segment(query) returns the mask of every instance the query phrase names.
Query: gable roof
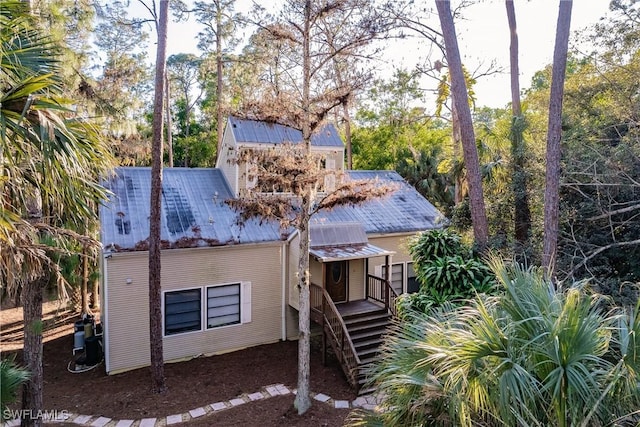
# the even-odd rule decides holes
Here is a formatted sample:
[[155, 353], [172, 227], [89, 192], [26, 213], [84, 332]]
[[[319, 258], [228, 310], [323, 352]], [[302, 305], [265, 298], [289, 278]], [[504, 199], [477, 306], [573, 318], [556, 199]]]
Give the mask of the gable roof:
[[395, 171], [352, 171], [345, 171], [349, 178], [355, 180], [378, 180], [382, 183], [392, 183], [398, 186], [397, 190], [385, 197], [369, 201], [361, 205], [336, 207], [330, 211], [320, 211], [311, 218], [311, 224], [335, 223], [344, 222], [357, 222], [361, 224], [367, 234], [377, 234], [415, 232], [436, 228], [440, 228], [446, 225], [446, 220], [438, 210], [413, 187], [409, 184]]
[[[208, 168], [166, 168], [163, 172], [163, 191], [161, 236], [164, 248], [176, 248], [225, 245], [279, 241], [287, 238], [286, 232], [282, 232], [278, 224], [257, 219], [249, 220], [239, 227], [239, 215], [224, 202], [234, 196], [221, 170]], [[346, 171], [347, 177], [356, 180], [378, 180], [382, 183], [395, 183], [399, 188], [390, 195], [356, 206], [342, 206], [329, 211], [318, 212], [311, 218], [311, 225], [350, 223], [359, 223], [367, 234], [408, 233], [441, 227], [447, 223], [437, 209], [394, 171]], [[148, 250], [151, 169], [147, 167], [121, 167], [115, 169], [113, 176], [103, 183], [113, 194], [100, 208], [101, 240], [106, 250], [117, 251]]]
[[[201, 168], [165, 168], [163, 172], [161, 239], [164, 247], [186, 247], [209, 246], [276, 241], [284, 238], [278, 224], [249, 220], [241, 228], [238, 224], [238, 214], [229, 207], [224, 201], [234, 196], [225, 178], [219, 169]], [[147, 167], [121, 167], [115, 169], [114, 174], [103, 183], [113, 194], [105, 204], [100, 207], [101, 240], [106, 250], [121, 251], [148, 250], [150, 205], [151, 169]]]
[[[236, 142], [241, 143], [261, 143], [280, 144], [285, 142], [296, 143], [302, 142], [302, 131], [280, 124], [239, 118], [231, 116], [228, 120], [228, 127], [233, 132]], [[311, 145], [315, 147], [329, 147], [344, 148], [344, 145], [334, 125], [328, 124], [322, 127], [312, 135], [311, 141]]]

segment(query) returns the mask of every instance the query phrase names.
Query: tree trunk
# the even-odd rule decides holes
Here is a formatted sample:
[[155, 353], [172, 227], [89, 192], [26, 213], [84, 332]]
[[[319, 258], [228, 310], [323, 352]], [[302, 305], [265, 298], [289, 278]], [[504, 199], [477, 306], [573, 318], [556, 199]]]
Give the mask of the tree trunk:
[[[300, 237], [300, 252], [298, 266], [298, 284], [300, 293], [299, 300], [299, 330], [298, 353], [298, 379], [297, 392], [294, 404], [301, 416], [311, 407], [310, 386], [310, 299], [309, 276], [309, 226], [311, 205], [313, 201], [313, 193], [311, 189], [311, 184], [307, 184], [302, 197], [302, 210], [299, 227]], [[310, 32], [311, 0], [305, 0], [304, 7], [303, 56], [302, 119], [302, 135], [307, 153], [311, 151], [310, 103], [310, 80], [311, 76], [310, 47]]]
[[562, 131], [561, 127], [562, 121], [562, 106], [566, 69], [572, 5], [572, 0], [560, 0], [554, 51], [549, 107], [546, 160], [546, 170], [544, 204], [544, 232], [542, 264], [550, 278], [552, 277], [555, 267], [557, 251], [559, 219], [559, 198], [561, 143]]
[[101, 306], [100, 301], [100, 295], [99, 290], [100, 284], [100, 280], [96, 278], [97, 279], [93, 279], [92, 288], [92, 306], [91, 306], [94, 311], [99, 311]]
[[168, 76], [165, 75], [165, 99], [166, 121], [167, 125], [166, 130], [167, 143], [168, 159], [168, 167], [174, 167], [173, 146], [172, 139], [172, 120], [170, 106], [170, 88]]
[[81, 309], [82, 313], [89, 313], [88, 283], [89, 277], [89, 263], [87, 249], [86, 247], [83, 247], [82, 258], [82, 268], [83, 272], [82, 276], [81, 293]]
[[163, 112], [166, 63], [166, 54], [168, 11], [168, 0], [161, 0], [157, 47], [153, 125], [150, 218], [149, 249], [149, 287], [150, 349], [152, 388], [153, 393], [165, 393], [167, 389], [164, 372], [161, 298], [161, 203], [162, 181], [163, 131], [164, 116]]
[[353, 169], [352, 161], [352, 148], [350, 118], [349, 108], [347, 99], [342, 103], [343, 107], [343, 117], [345, 121], [345, 140], [346, 144], [347, 166], [348, 171]]
[[524, 245], [528, 241], [531, 222], [531, 218], [528, 198], [527, 177], [525, 168], [526, 158], [526, 145], [523, 135], [526, 124], [522, 112], [520, 98], [519, 73], [519, 48], [515, 10], [513, 0], [506, 0], [505, 3], [510, 32], [510, 65], [512, 112], [513, 116], [510, 131], [513, 174], [512, 181], [512, 188], [514, 200], [514, 232], [516, 241]]
[[300, 236], [300, 250], [298, 263], [299, 313], [298, 365], [298, 375], [297, 392], [294, 404], [300, 415], [304, 413], [311, 407], [310, 388], [310, 286], [309, 259], [309, 218], [308, 213], [310, 208], [311, 202], [306, 196], [303, 200], [302, 207], [304, 213], [301, 218], [301, 224], [299, 228]]
[[469, 198], [475, 243], [480, 250], [484, 250], [488, 242], [488, 225], [483, 195], [482, 183], [475, 137], [470, 109], [468, 101], [468, 95], [457, 40], [454, 24], [450, 9], [450, 0], [437, 0], [436, 4], [443, 34], [451, 83], [451, 92], [457, 115], [459, 125], [465, 165], [467, 172], [467, 180], [469, 187]]
[[43, 291], [49, 280], [49, 275], [44, 273], [41, 277], [25, 284], [22, 293], [22, 297], [24, 328], [24, 342], [23, 353], [24, 363], [30, 374], [30, 378], [23, 385], [22, 407], [24, 411], [20, 426], [43, 426], [43, 418], [38, 418], [37, 414], [44, 409], [43, 404], [43, 385], [44, 381], [43, 373], [42, 311]]
[[[452, 94], [452, 117], [453, 153], [454, 160], [458, 160], [460, 155], [461, 139], [459, 121], [457, 115], [457, 111], [455, 107], [455, 102]], [[454, 176], [455, 181], [454, 192], [454, 205], [456, 206], [464, 200], [463, 189], [465, 178], [463, 172]]]
[[218, 156], [222, 149], [224, 125], [222, 102], [223, 90], [223, 77], [222, 36], [221, 38], [222, 30], [222, 11], [220, 2], [218, 2], [217, 6], [216, 29], [217, 27], [216, 46], [216, 58], [217, 80], [216, 94], [217, 100], [216, 110], [217, 118], [217, 142], [216, 159]]

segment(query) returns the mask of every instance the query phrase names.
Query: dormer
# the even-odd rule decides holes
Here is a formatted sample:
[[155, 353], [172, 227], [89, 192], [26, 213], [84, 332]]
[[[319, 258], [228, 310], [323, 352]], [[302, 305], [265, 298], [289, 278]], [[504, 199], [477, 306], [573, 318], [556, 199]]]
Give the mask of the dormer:
[[[256, 184], [251, 178], [251, 164], [247, 163], [238, 164], [235, 160], [241, 149], [261, 149], [270, 148], [287, 143], [302, 143], [302, 132], [298, 129], [275, 123], [229, 117], [227, 123], [223, 138], [222, 150], [219, 154], [216, 165], [225, 175], [236, 198], [244, 190]], [[344, 144], [333, 124], [328, 124], [323, 126], [312, 135], [311, 150], [323, 156], [325, 168], [342, 172], [344, 168]], [[336, 183], [331, 182], [331, 176], [327, 179], [324, 186], [329, 188]]]

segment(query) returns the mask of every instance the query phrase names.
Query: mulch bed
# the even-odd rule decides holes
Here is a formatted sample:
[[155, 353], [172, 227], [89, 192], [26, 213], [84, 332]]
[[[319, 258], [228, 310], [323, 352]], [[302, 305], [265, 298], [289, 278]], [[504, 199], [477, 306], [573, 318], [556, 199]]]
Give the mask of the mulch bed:
[[[98, 415], [116, 419], [137, 419], [182, 413], [220, 401], [225, 401], [246, 393], [254, 393], [266, 385], [284, 384], [293, 389], [297, 383], [297, 342], [283, 342], [255, 347], [231, 353], [165, 365], [168, 392], [161, 396], [150, 392], [150, 370], [146, 368], [110, 376], [105, 374], [103, 365], [85, 373], [72, 373], [67, 370], [68, 364], [75, 358], [72, 354], [73, 339], [71, 323], [66, 335], [44, 342], [44, 405], [47, 410], [65, 410], [77, 414]], [[293, 396], [282, 396], [249, 403], [183, 424], [193, 426], [341, 426], [350, 411], [336, 409], [324, 403], [314, 401], [312, 409], [300, 417], [293, 408]], [[336, 360], [329, 356], [326, 367], [322, 365], [318, 340], [314, 340], [311, 359], [311, 390], [342, 400], [352, 400], [357, 396], [349, 386]], [[2, 353], [3, 358], [16, 354], [20, 360], [20, 351]]]

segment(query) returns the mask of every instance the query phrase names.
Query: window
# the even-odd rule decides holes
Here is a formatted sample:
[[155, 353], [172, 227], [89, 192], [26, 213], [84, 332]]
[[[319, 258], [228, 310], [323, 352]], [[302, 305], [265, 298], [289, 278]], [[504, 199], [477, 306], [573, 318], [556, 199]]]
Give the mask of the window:
[[164, 295], [164, 327], [165, 325], [164, 335], [170, 335], [201, 330], [201, 288], [167, 292]]
[[[168, 336], [182, 333], [202, 330], [203, 319], [206, 319], [206, 329], [210, 329], [230, 325], [242, 324], [251, 322], [251, 282], [241, 282], [204, 287], [204, 294], [202, 287], [173, 291], [164, 292], [164, 335]], [[203, 305], [203, 294], [207, 305]]]
[[207, 287], [207, 328], [212, 328], [241, 323], [241, 318], [240, 283], [211, 287]]
[[[389, 278], [392, 287], [398, 295], [403, 294], [404, 270], [404, 263], [399, 263], [397, 264], [391, 264], [391, 274]], [[386, 273], [385, 266], [382, 266], [382, 276], [384, 279]]]
[[416, 274], [413, 267], [413, 262], [408, 262], [407, 265], [407, 292], [410, 293], [414, 293], [419, 291], [420, 287], [420, 285], [416, 278]]

